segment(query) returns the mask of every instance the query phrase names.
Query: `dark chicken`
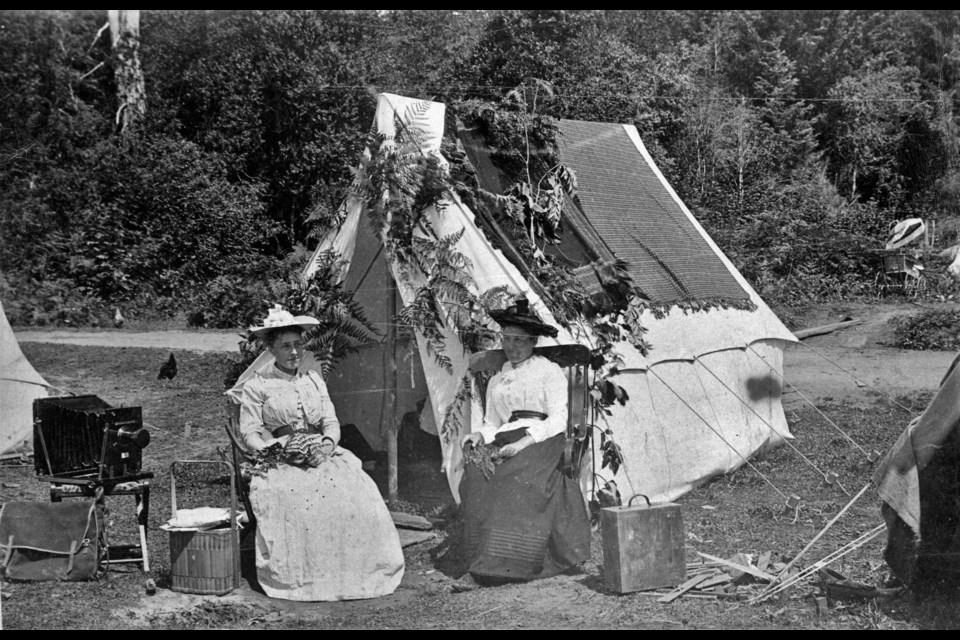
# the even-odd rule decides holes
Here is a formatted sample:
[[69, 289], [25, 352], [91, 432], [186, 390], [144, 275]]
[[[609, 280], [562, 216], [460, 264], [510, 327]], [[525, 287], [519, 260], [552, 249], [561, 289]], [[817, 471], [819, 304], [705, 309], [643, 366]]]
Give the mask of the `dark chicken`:
[[177, 375], [178, 371], [177, 363], [173, 353], [171, 353], [168, 360], [161, 367], [157, 379], [160, 380], [164, 379], [171, 380]]

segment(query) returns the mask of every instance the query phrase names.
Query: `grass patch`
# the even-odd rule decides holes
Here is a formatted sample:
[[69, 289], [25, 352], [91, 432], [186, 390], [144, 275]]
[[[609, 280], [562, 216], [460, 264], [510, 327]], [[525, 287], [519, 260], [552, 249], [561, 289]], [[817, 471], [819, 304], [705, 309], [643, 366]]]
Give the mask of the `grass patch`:
[[894, 328], [894, 336], [890, 346], [903, 349], [920, 350], [933, 350], [952, 351], [960, 349], [960, 311], [944, 310], [930, 310], [918, 314], [892, 317], [889, 322]]

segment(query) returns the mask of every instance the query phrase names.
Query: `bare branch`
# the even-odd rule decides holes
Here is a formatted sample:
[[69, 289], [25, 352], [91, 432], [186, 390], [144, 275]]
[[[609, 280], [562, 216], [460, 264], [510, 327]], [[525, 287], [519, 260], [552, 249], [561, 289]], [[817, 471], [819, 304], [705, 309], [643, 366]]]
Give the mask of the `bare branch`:
[[99, 29], [87, 51], [89, 52], [95, 45], [98, 40], [105, 30], [109, 29], [109, 20]]
[[116, 116], [116, 125], [119, 126], [122, 113], [125, 108], [129, 106], [128, 103], [124, 102], [120, 106], [117, 111]]
[[105, 63], [106, 62], [102, 61], [99, 63], [89, 71], [81, 76], [78, 80], [78, 82], [83, 80], [105, 64]]

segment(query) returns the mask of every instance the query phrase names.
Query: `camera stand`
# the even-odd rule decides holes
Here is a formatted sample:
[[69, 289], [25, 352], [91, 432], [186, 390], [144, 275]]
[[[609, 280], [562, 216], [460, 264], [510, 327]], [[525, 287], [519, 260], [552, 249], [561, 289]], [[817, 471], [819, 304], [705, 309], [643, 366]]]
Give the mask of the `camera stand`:
[[49, 482], [51, 502], [59, 502], [64, 498], [87, 497], [97, 497], [99, 489], [103, 488], [98, 500], [105, 506], [105, 497], [110, 496], [133, 495], [135, 500], [136, 513], [140, 542], [136, 544], [107, 545], [107, 555], [106, 564], [141, 563], [144, 573], [149, 572], [149, 559], [146, 534], [149, 511], [150, 480], [154, 473], [141, 473], [136, 475], [105, 479], [96, 477], [40, 476], [39, 480]]

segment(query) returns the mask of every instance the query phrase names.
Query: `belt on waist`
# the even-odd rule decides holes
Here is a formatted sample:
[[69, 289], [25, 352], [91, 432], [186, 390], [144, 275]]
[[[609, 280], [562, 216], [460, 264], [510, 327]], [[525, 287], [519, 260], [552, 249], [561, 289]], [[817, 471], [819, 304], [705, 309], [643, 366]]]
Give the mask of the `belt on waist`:
[[527, 410], [518, 410], [512, 412], [508, 422], [513, 422], [522, 419], [532, 419], [543, 420], [547, 419], [548, 415], [541, 412]]
[[[275, 438], [277, 438], [294, 434], [297, 430], [290, 425], [283, 425], [272, 431], [271, 435]], [[319, 430], [310, 425], [306, 425], [305, 429], [301, 429], [302, 433], [309, 434], [319, 433]]]

